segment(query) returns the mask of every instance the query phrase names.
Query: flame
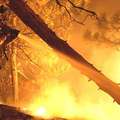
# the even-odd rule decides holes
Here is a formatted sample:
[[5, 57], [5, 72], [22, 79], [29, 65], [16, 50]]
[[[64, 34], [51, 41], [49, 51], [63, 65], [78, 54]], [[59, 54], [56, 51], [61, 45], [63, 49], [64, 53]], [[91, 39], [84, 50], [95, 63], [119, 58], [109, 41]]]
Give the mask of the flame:
[[28, 109], [30, 110], [32, 114], [36, 116], [47, 117], [63, 117], [68, 118], [75, 117], [77, 112], [77, 109], [75, 109], [75, 107], [77, 108], [77, 106], [76, 101], [74, 95], [70, 89], [68, 85], [67, 87], [67, 84], [63, 83], [58, 83], [54, 82], [56, 83], [51, 82], [53, 83], [48, 83], [48, 85], [43, 91], [43, 95], [38, 97], [38, 98], [33, 100], [33, 104], [30, 104]]
[[[84, 97], [84, 99], [80, 97], [79, 96], [82, 96], [80, 92], [78, 96], [77, 97], [73, 91], [73, 90], [67, 82], [62, 82], [64, 83], [58, 82], [56, 83], [55, 81], [59, 81], [57, 79], [52, 81], [54, 81], [55, 82], [49, 83], [51, 82], [47, 81], [47, 86], [45, 86], [42, 90], [42, 95], [40, 94], [36, 95], [36, 98], [33, 98], [32, 101], [27, 108], [30, 112], [32, 115], [44, 118], [50, 118], [57, 117], [69, 119], [79, 119], [81, 120], [83, 118], [86, 120], [109, 120], [113, 120], [114, 117], [117, 120], [119, 117], [115, 111], [118, 111], [119, 113], [119, 107], [115, 104], [112, 103], [112, 101], [106, 100], [104, 99], [108, 96], [106, 96], [102, 93], [95, 96], [96, 95], [93, 95], [94, 99], [94, 101], [89, 100], [89, 96]], [[86, 93], [88, 96], [90, 93], [87, 88], [87, 90], [88, 94]], [[103, 98], [103, 100], [99, 101], [101, 100], [98, 99]], [[95, 88], [97, 87], [93, 85]], [[49, 80], [51, 81], [53, 80]], [[92, 92], [92, 89], [91, 90]]]
[[35, 116], [47, 116], [47, 112], [45, 108], [46, 107], [41, 107], [39, 108], [34, 110], [33, 113]]
[[[34, 44], [35, 49], [40, 49], [36, 51], [39, 51], [43, 54], [39, 57], [43, 59], [41, 60], [43, 68], [47, 70], [45, 74], [46, 76], [42, 83], [42, 84], [38, 82], [37, 85], [39, 85], [41, 89], [37, 92], [32, 93], [31, 96], [32, 97], [30, 102], [26, 105], [25, 106], [30, 113], [32, 115], [45, 118], [61, 117], [63, 118], [74, 119], [95, 120], [111, 120], [115, 119], [116, 120], [120, 119], [120, 117], [118, 116], [120, 112], [119, 107], [117, 104], [113, 103], [111, 98], [107, 95], [102, 92], [96, 90], [98, 89], [96, 85], [88, 82], [88, 78], [84, 77], [77, 71], [70, 67], [69, 64], [64, 61], [61, 61], [61, 60], [56, 54], [46, 47], [43, 47], [39, 48], [39, 44], [35, 45], [37, 44], [33, 42], [31, 38], [30, 43]], [[109, 75], [109, 72], [115, 80], [119, 79], [119, 64], [120, 54], [117, 52], [113, 52], [113, 50], [108, 50], [108, 52], [104, 49], [101, 51], [95, 49], [95, 50], [90, 51], [93, 52], [93, 57], [96, 56], [94, 63], [98, 65], [103, 65], [103, 63], [105, 64], [106, 68], [104, 68], [104, 72]], [[103, 52], [105, 52], [105, 58], [109, 58], [108, 61], [101, 60], [101, 56], [103, 55]], [[41, 75], [38, 75], [38, 73], [36, 70], [35, 76], [37, 76], [38, 81], [42, 81], [41, 80]], [[49, 76], [48, 72], [52, 70], [53, 77]], [[113, 59], [116, 63], [117, 64], [113, 64]], [[97, 53], [99, 53], [99, 56], [97, 56]], [[68, 71], [66, 73], [66, 67]], [[36, 53], [39, 58], [38, 54], [40, 53]], [[109, 54], [107, 53], [112, 53], [113, 54]], [[99, 62], [98, 64], [95, 62]], [[59, 75], [61, 76], [63, 77], [59, 77]], [[58, 76], [55, 75], [58, 74]]]

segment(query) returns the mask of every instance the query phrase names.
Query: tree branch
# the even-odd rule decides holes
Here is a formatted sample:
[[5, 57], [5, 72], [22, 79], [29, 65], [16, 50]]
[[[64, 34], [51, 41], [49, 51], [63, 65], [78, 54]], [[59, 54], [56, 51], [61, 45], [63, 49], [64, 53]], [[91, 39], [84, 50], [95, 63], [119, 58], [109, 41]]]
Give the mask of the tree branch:
[[89, 10], [79, 6], [77, 6], [70, 0], [67, 1], [75, 8], [82, 10], [82, 11], [92, 15], [94, 16], [98, 16], [97, 15], [94, 11]]
[[28, 26], [38, 35], [50, 46], [61, 56], [70, 62], [73, 66], [77, 68], [84, 74], [94, 81], [99, 87], [102, 90], [107, 93], [119, 104], [120, 104], [120, 86], [117, 84], [113, 82], [100, 72], [92, 65], [85, 60], [82, 56], [73, 49], [65, 42], [61, 39], [49, 28], [48, 28], [47, 24], [45, 24], [43, 20], [34, 13], [28, 5], [27, 6], [23, 0], [9, 0], [9, 4], [8, 5], [16, 14], [24, 23]]
[[83, 12], [87, 13], [87, 14], [84, 20], [81, 22], [73, 17], [68, 9], [65, 5], [61, 4], [62, 3], [58, 0], [56, 0], [56, 2], [59, 6], [64, 8], [72, 20], [78, 23], [83, 25], [83, 23], [87, 20], [88, 16], [92, 16], [96, 18], [98, 20], [99, 20], [98, 16], [94, 11], [86, 9], [86, 8], [79, 6], [75, 5], [71, 0], [67, 0], [72, 6], [74, 9], [77, 9]]
[[68, 14], [71, 20], [83, 25], [83, 23], [75, 19], [71, 14], [67, 7], [63, 5], [58, 1], [60, 0], [56, 0], [56, 2], [59, 6], [64, 8]]

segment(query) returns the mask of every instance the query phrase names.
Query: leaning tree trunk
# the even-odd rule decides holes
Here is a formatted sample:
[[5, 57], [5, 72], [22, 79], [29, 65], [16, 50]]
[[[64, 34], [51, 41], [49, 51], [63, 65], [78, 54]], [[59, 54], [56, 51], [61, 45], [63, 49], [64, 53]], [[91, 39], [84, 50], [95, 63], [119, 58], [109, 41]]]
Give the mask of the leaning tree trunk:
[[[56, 35], [54, 31], [52, 31], [42, 19], [35, 14], [27, 4], [25, 4], [24, 0], [8, 0], [9, 2], [8, 6], [12, 9], [21, 20], [28, 26], [38, 35], [50, 46], [56, 51], [57, 51], [60, 56], [62, 55], [63, 57], [64, 58], [69, 61], [72, 65], [80, 70], [80, 71], [91, 79], [98, 85], [100, 89], [107, 93], [119, 104], [120, 104], [120, 88], [117, 84], [113, 82], [104, 75], [99, 71], [92, 65], [85, 60], [82, 56], [73, 49], [65, 42]], [[29, 38], [27, 38], [21, 34], [19, 34], [19, 37], [24, 39], [28, 39], [29, 41]]]

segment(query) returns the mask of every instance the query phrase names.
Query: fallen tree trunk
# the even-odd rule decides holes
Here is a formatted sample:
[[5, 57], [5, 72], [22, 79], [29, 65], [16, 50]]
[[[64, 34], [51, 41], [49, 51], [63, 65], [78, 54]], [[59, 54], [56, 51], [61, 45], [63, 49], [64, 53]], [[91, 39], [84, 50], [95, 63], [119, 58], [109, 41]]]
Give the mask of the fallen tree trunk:
[[[67, 60], [75, 67], [77, 68], [84, 74], [94, 81], [99, 87], [102, 90], [108, 94], [112, 97], [113, 97], [114, 101], [116, 101], [119, 105], [120, 103], [120, 89], [119, 85], [113, 82], [109, 79], [103, 74], [98, 71], [94, 66], [89, 63], [78, 53], [73, 49], [65, 42], [56, 35], [55, 32], [52, 31], [42, 19], [35, 14], [27, 4], [25, 4], [24, 0], [8, 0], [9, 2], [8, 6], [12, 9], [21, 20], [28, 26], [38, 35], [51, 47], [58, 52], [59, 55], [61, 56], [61, 55]], [[21, 34], [19, 34], [19, 37], [23, 39], [29, 40], [30, 39]]]

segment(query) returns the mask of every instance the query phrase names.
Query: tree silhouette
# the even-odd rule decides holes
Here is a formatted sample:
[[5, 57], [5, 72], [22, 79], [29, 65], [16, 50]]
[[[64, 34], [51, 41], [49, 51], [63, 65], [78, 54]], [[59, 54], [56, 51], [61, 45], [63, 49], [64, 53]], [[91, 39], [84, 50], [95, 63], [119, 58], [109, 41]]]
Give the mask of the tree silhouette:
[[[24, 23], [28, 26], [37, 34], [50, 46], [58, 52], [58, 54], [62, 55], [66, 59], [74, 66], [82, 71], [82, 73], [86, 75], [91, 79], [98, 85], [100, 89], [104, 91], [114, 98], [114, 100], [118, 103], [120, 103], [120, 95], [119, 93], [120, 89], [119, 85], [113, 82], [106, 77], [98, 70], [85, 60], [82, 56], [69, 46], [69, 44], [63, 40], [58, 37], [55, 32], [51, 30], [45, 22], [33, 12], [29, 6], [22, 0], [17, 1], [15, 0], [9, 0], [9, 4], [8, 5], [16, 14]], [[84, 7], [77, 7], [74, 3], [69, 0], [68, 1], [72, 6], [81, 10], [84, 12], [88, 12], [87, 13], [97, 17], [95, 12], [93, 12], [83, 8]], [[58, 0], [56, 0], [57, 4], [65, 9], [71, 18], [71, 16], [69, 12], [65, 6], [61, 4], [62, 3]], [[19, 37], [24, 38], [24, 36], [20, 35], [19, 36]]]

